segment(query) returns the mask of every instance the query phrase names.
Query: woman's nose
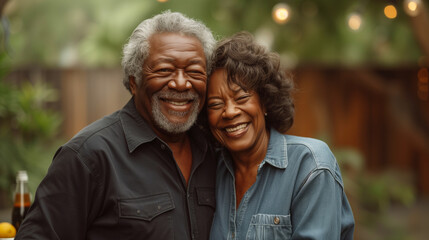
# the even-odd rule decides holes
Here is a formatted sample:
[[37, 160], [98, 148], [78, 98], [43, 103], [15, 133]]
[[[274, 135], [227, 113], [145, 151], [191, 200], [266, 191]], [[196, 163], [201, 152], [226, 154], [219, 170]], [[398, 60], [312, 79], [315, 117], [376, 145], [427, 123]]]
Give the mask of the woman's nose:
[[225, 106], [222, 116], [225, 118], [229, 119], [233, 119], [234, 118], [240, 114], [240, 109], [237, 108], [236, 104], [231, 103], [227, 103]]

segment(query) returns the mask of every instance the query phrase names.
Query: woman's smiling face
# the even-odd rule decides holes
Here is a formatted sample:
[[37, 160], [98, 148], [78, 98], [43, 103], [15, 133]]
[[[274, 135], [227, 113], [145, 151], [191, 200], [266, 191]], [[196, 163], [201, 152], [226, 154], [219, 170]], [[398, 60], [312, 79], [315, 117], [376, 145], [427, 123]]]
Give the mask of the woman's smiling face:
[[208, 86], [207, 97], [207, 112], [210, 129], [215, 138], [231, 152], [253, 151], [258, 149], [263, 144], [268, 144], [263, 142], [265, 138], [260, 136], [267, 134], [264, 115], [265, 111], [256, 92], [243, 90], [238, 84], [228, 84], [227, 77], [225, 69], [217, 69], [211, 76]]

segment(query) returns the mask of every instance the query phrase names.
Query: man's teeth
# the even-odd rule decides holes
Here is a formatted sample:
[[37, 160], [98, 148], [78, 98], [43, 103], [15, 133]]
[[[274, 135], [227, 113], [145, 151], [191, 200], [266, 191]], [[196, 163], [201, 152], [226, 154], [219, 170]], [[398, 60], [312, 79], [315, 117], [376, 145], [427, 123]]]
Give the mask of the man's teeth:
[[170, 103], [174, 105], [181, 106], [182, 106], [188, 103], [188, 101], [183, 101], [179, 102], [175, 101], [167, 101]]
[[243, 129], [247, 126], [247, 123], [242, 123], [244, 124], [241, 124], [235, 127], [229, 128], [225, 128], [225, 129], [228, 133], [236, 131]]

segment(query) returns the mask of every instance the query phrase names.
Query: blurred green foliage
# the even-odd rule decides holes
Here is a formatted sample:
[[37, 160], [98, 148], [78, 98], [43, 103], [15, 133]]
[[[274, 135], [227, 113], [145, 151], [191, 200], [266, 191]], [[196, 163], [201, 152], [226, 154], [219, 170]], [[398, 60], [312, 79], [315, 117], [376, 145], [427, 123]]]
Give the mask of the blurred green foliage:
[[[30, 65], [57, 66], [112, 66], [119, 67], [122, 47], [134, 28], [143, 20], [167, 9], [184, 13], [193, 18], [201, 20], [209, 26], [218, 38], [230, 35], [238, 31], [246, 30], [255, 34], [257, 38], [281, 54], [284, 64], [292, 66], [305, 63], [344, 65], [383, 65], [392, 66], [404, 64], [416, 64], [422, 54], [416, 42], [407, 16], [402, 9], [402, 1], [365, 1], [357, 0], [343, 1], [323, 0], [295, 0], [285, 1], [291, 8], [291, 20], [283, 25], [276, 24], [271, 17], [273, 6], [281, 1], [273, 0], [169, 0], [163, 3], [153, 0], [128, 0], [124, 1], [110, 0], [10, 0], [4, 13], [10, 22], [10, 41], [11, 55], [15, 66]], [[356, 11], [362, 15], [362, 27], [357, 31], [352, 31], [347, 25], [347, 17]], [[383, 8], [389, 3], [396, 5], [398, 13], [397, 19], [387, 19], [383, 13]]]
[[55, 151], [59, 144], [58, 132], [61, 121], [60, 115], [56, 112], [47, 108], [46, 105], [50, 102], [56, 101], [58, 96], [56, 91], [44, 82], [40, 81], [33, 83], [25, 82], [21, 85], [17, 85], [4, 81], [4, 76], [7, 72], [7, 66], [1, 64], [4, 63], [5, 53], [3, 52], [0, 56], [1, 75], [0, 76], [0, 181], [0, 190], [6, 192], [10, 192], [15, 183], [15, 176], [18, 170], [27, 170], [30, 181], [29, 180], [30, 189], [34, 191], [46, 172]]
[[355, 216], [356, 226], [361, 239], [387, 239], [404, 240], [413, 238], [408, 238], [407, 234], [411, 231], [402, 221], [396, 222], [391, 219], [392, 214], [391, 212], [394, 207], [411, 208], [416, 201], [417, 195], [413, 182], [412, 175], [404, 171], [394, 170], [385, 170], [381, 172], [370, 172], [364, 166], [364, 160], [362, 155], [354, 149], [341, 148], [333, 150], [341, 169], [346, 193], [351, 204]]

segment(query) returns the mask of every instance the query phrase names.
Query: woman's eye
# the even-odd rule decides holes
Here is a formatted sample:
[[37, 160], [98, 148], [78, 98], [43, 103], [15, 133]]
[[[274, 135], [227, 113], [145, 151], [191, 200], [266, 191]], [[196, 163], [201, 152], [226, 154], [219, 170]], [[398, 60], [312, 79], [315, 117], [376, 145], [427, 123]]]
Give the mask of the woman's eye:
[[251, 96], [249, 95], [241, 95], [243, 96], [239, 96], [236, 101], [238, 102], [242, 102], [247, 101], [247, 99]]
[[220, 109], [222, 107], [222, 103], [209, 103], [207, 106], [208, 108], [213, 109]]

